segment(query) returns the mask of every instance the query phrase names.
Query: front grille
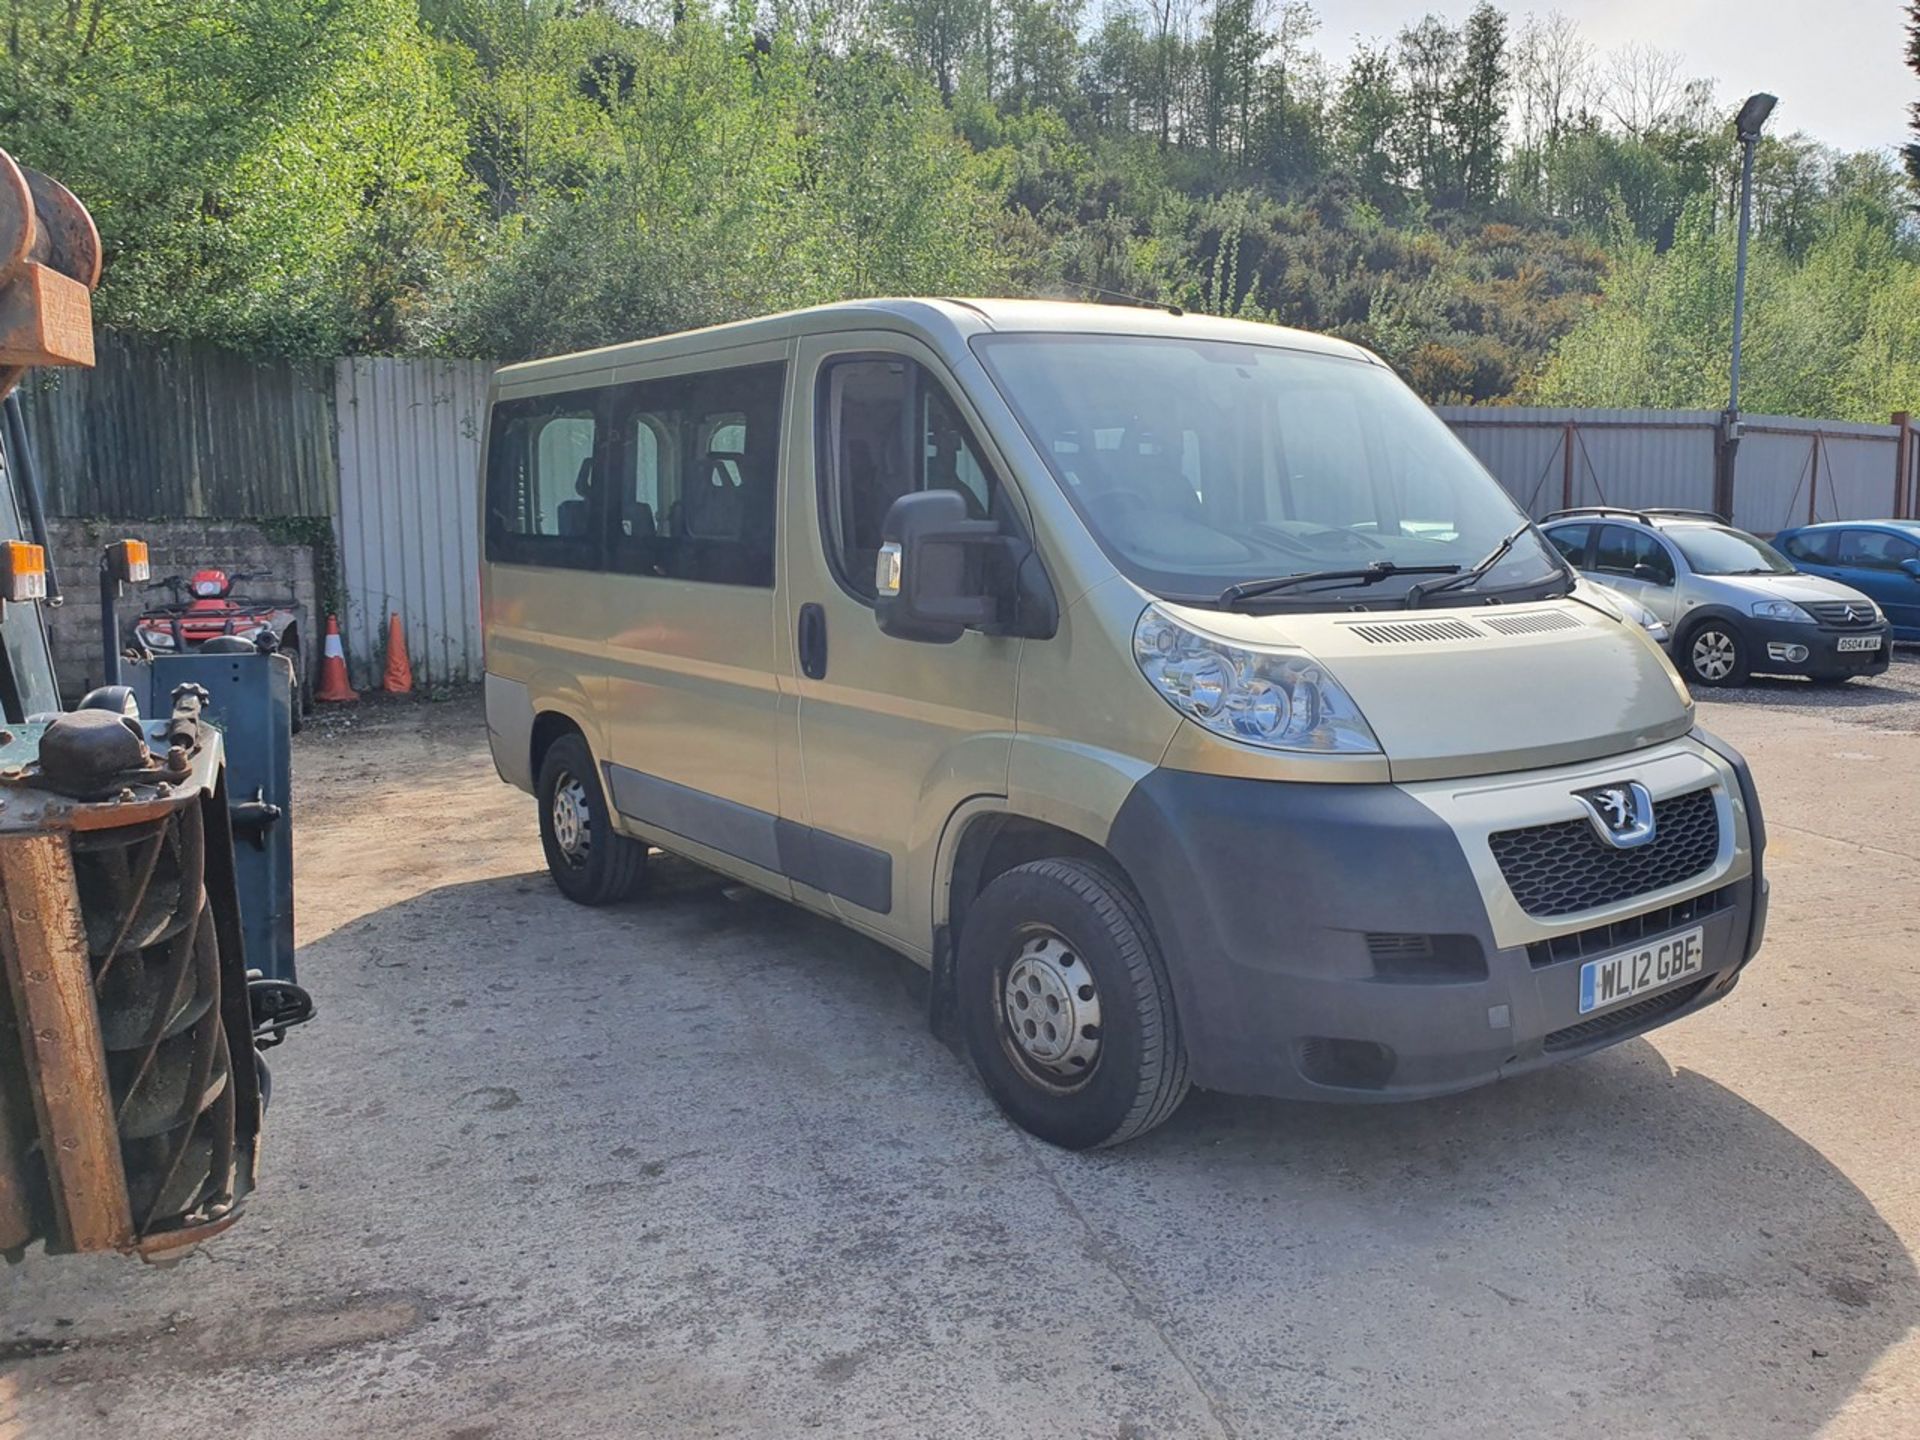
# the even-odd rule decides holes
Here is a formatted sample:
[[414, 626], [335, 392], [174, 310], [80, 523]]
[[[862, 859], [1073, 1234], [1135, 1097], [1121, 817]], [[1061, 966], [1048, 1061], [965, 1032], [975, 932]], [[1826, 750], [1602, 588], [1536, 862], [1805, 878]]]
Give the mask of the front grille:
[[1534, 968], [1611, 953], [1732, 908], [1736, 886], [1724, 887], [1616, 922], [1529, 944], [1529, 961]]
[[1720, 848], [1718, 812], [1712, 788], [1704, 788], [1655, 802], [1655, 839], [1635, 848], [1619, 849], [1602, 842], [1589, 820], [1582, 819], [1495, 833], [1488, 838], [1492, 852], [1515, 898], [1525, 912], [1538, 918], [1565, 915], [1623, 901], [1690, 880], [1710, 868]]
[[1805, 602], [1803, 606], [1821, 626], [1829, 628], [1856, 629], [1871, 628], [1875, 623], [1872, 606], [1864, 601]]
[[1662, 1017], [1683, 1008], [1697, 997], [1714, 976], [1704, 976], [1685, 985], [1550, 1033], [1543, 1043], [1544, 1050], [1550, 1053], [1578, 1048], [1650, 1026]]

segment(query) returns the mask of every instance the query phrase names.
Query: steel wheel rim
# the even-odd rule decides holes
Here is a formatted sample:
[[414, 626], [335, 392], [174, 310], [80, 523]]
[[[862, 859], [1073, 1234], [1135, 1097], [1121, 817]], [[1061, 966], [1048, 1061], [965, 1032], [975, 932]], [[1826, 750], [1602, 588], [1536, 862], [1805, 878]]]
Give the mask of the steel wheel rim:
[[1045, 928], [1028, 934], [1017, 953], [995, 978], [995, 1000], [1003, 1046], [1015, 1065], [1036, 1084], [1055, 1091], [1071, 1091], [1084, 1086], [1097, 1067], [1102, 1047], [1102, 1016], [1099, 992], [1085, 959], [1057, 932]]
[[1733, 672], [1735, 649], [1733, 639], [1726, 632], [1715, 629], [1703, 632], [1694, 641], [1691, 651], [1691, 658], [1695, 671], [1701, 678], [1711, 681], [1723, 680]]
[[587, 796], [583, 783], [569, 772], [564, 771], [557, 777], [550, 809], [550, 825], [556, 847], [569, 865], [577, 867], [585, 863], [591, 848], [592, 828]]

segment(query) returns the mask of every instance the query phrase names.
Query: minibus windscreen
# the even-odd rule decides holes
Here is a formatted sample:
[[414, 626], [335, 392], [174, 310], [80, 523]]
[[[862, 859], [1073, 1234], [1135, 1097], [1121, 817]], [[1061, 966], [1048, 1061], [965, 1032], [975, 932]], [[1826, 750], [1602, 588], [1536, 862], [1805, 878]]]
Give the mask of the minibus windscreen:
[[[1436, 415], [1386, 368], [1363, 360], [1281, 347], [1171, 337], [1050, 334], [989, 335], [974, 341], [983, 363], [1088, 528], [1116, 567], [1157, 596], [1187, 603], [1305, 608], [1402, 603], [1412, 585], [1469, 570], [1490, 555], [1527, 518]], [[1564, 593], [1571, 574], [1536, 532], [1528, 530], [1484, 573], [1447, 586], [1432, 604]], [[1323, 572], [1328, 578], [1290, 583], [1242, 603], [1229, 597], [1229, 587]]]

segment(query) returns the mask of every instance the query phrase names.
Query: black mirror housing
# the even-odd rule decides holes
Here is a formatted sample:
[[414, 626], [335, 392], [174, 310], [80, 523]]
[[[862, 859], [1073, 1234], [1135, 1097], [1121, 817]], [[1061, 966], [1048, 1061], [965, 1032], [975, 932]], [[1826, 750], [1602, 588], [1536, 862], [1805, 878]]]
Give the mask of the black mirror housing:
[[883, 632], [896, 638], [943, 644], [957, 641], [967, 629], [987, 629], [999, 621], [1004, 593], [1001, 562], [1006, 540], [997, 522], [969, 519], [964, 498], [953, 490], [938, 490], [905, 494], [892, 503], [882, 524], [882, 545], [876, 564], [876, 617]]
[[882, 524], [882, 547], [876, 560], [876, 619], [883, 632], [896, 638], [943, 644], [955, 642], [968, 630], [1038, 639], [1052, 638], [1059, 625], [1059, 604], [1034, 545], [1014, 527], [995, 520], [969, 518], [966, 497], [950, 489], [903, 495], [892, 504]]

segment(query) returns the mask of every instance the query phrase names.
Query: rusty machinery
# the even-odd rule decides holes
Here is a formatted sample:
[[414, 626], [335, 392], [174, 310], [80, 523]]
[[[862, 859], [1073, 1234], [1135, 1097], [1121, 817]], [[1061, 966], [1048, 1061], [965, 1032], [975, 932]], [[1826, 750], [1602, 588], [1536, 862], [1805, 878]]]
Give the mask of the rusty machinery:
[[[311, 1013], [311, 1003], [291, 978], [290, 887], [282, 946], [266, 959], [267, 973], [249, 969], [249, 922], [236, 876], [235, 832], [258, 848], [280, 811], [257, 795], [230, 804], [227, 737], [208, 715], [208, 692], [183, 671], [177, 684], [152, 671], [149, 703], [164, 684], [166, 717], [142, 721], [135, 692], [116, 685], [93, 693], [73, 712], [57, 713], [42, 604], [58, 595], [15, 387], [33, 366], [92, 364], [90, 293], [100, 274], [100, 244], [88, 213], [68, 190], [0, 155], [0, 391], [7, 399], [4, 457], [10, 483], [0, 486], [0, 852], [0, 1254], [12, 1260], [37, 1241], [56, 1253], [116, 1250], [161, 1259], [232, 1224], [253, 1182], [267, 1071], [256, 1053]], [[106, 547], [102, 587], [145, 578], [145, 546], [131, 540]]]

